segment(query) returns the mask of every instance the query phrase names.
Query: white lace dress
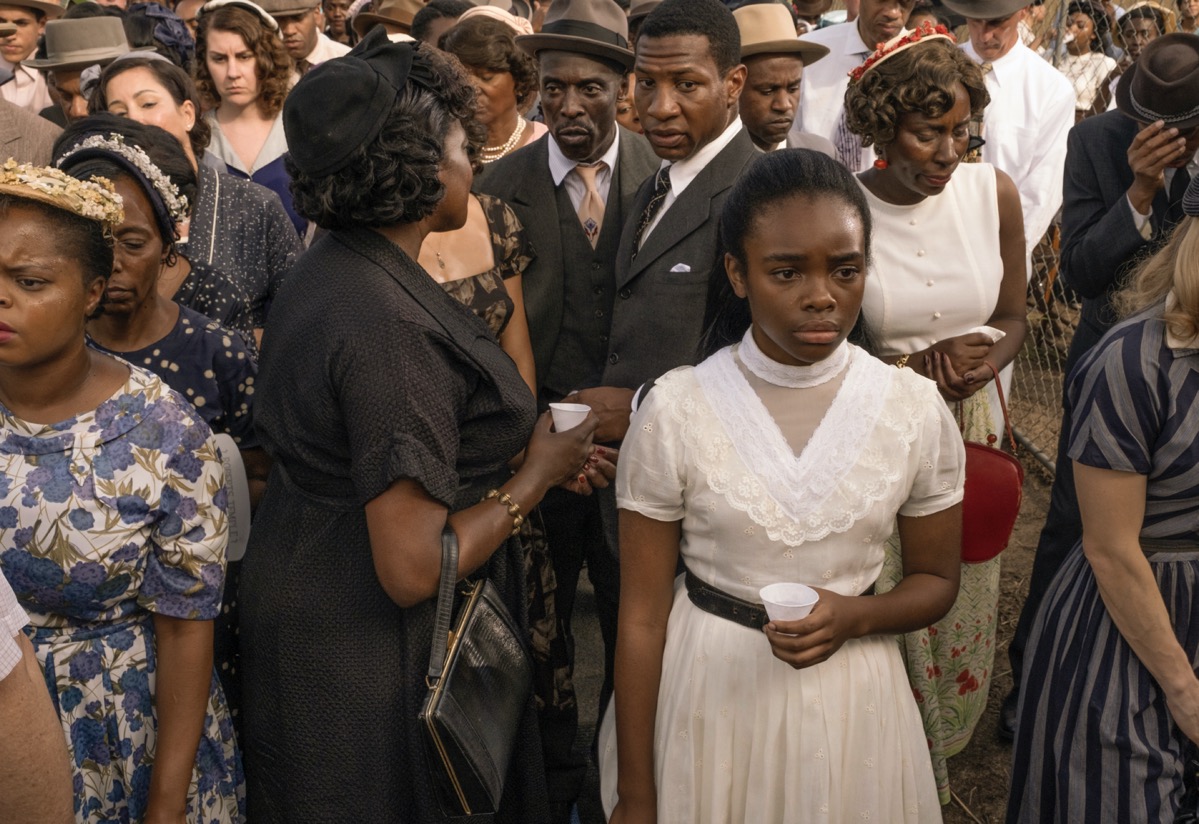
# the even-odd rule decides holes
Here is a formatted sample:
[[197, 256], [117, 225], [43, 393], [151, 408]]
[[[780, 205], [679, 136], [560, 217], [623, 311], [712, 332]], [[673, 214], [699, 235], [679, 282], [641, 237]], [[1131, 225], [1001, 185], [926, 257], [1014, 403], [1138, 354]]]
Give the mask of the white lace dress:
[[[659, 380], [634, 418], [622, 450], [617, 493], [619, 506], [661, 521], [682, 521], [681, 553], [689, 569], [706, 582], [742, 599], [758, 602], [760, 586], [794, 580], [850, 596], [866, 593], [878, 575], [897, 512], [916, 517], [946, 509], [962, 499], [962, 439], [934, 384], [907, 370], [894, 369], [845, 344], [836, 375], [811, 388], [782, 388], [787, 368], [766, 359], [748, 336], [741, 344], [726, 348], [696, 367], [677, 368]], [[658, 822], [934, 822], [942, 819], [924, 732], [895, 637], [878, 636], [849, 641], [827, 662], [798, 671], [773, 657], [765, 634], [699, 610], [679, 582], [669, 619], [655, 732]], [[609, 814], [616, 801], [615, 723], [610, 709], [600, 737], [602, 793]]]

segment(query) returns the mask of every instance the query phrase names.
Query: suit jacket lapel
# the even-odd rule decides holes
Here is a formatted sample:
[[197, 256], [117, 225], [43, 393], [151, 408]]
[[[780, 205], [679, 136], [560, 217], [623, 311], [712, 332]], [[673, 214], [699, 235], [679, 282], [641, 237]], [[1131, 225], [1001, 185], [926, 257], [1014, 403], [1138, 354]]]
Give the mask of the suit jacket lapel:
[[[0, 109], [0, 145], [5, 146], [21, 139], [22, 135], [10, 111], [4, 109]], [[4, 154], [2, 157], [7, 158], [9, 154]]]

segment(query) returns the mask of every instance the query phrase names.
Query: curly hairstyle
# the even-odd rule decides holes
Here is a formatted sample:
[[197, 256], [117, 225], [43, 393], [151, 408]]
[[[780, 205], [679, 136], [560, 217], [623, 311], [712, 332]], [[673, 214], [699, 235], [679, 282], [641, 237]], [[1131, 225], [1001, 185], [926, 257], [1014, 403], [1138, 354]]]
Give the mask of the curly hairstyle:
[[288, 155], [285, 161], [296, 210], [326, 231], [361, 226], [376, 227], [413, 223], [433, 214], [446, 191], [438, 176], [443, 158], [445, 140], [455, 121], [466, 130], [473, 159], [486, 136], [475, 120], [475, 92], [457, 61], [424, 44], [417, 46], [413, 58], [413, 72], [434, 78], [432, 84], [416, 83], [411, 77], [399, 95], [377, 138], [357, 148], [340, 170], [327, 176], [307, 176]]
[[208, 122], [201, 114], [203, 110], [198, 93], [189, 74], [174, 64], [146, 57], [128, 57], [109, 64], [102, 72], [98, 85], [89, 102], [89, 113], [94, 114], [108, 110], [107, 88], [109, 83], [118, 76], [132, 69], [141, 68], [147, 69], [172, 98], [177, 106], [182, 106], [184, 102], [191, 102], [195, 110], [195, 122], [187, 134], [192, 151], [197, 160], [202, 157], [211, 139], [211, 128]]
[[0, 194], [0, 224], [7, 220], [10, 208], [15, 207], [27, 208], [38, 213], [53, 225], [53, 230], [49, 236], [53, 237], [55, 249], [80, 263], [85, 288], [98, 278], [107, 280], [112, 271], [114, 256], [114, 242], [112, 236], [99, 222], [81, 217], [66, 211], [41, 202], [6, 194]]
[[210, 30], [231, 32], [239, 35], [256, 57], [256, 75], [259, 85], [259, 94], [256, 102], [262, 114], [268, 118], [274, 118], [281, 110], [290, 85], [293, 63], [280, 38], [272, 31], [266, 28], [258, 17], [248, 10], [234, 6], [223, 6], [200, 17], [197, 38], [197, 51], [195, 84], [205, 110], [214, 109], [219, 106], [221, 99], [207, 65], [207, 41]]
[[458, 23], [442, 35], [438, 44], [440, 49], [455, 56], [468, 69], [510, 73], [513, 78], [517, 107], [523, 105], [538, 88], [538, 73], [537, 64], [533, 57], [515, 44], [515, 34], [509, 26], [495, 19], [486, 17], [472, 17]]
[[846, 122], [849, 130], [860, 137], [864, 146], [886, 147], [896, 139], [902, 117], [909, 113], [919, 113], [929, 118], [938, 118], [953, 109], [957, 84], [964, 86], [969, 98], [971, 116], [978, 117], [990, 101], [981, 68], [950, 40], [934, 39], [918, 43], [877, 64], [849, 86], [845, 96]]
[[[736, 296], [728, 278], [724, 258], [726, 252], [744, 265], [746, 260], [745, 239], [761, 227], [760, 216], [774, 204], [797, 197], [817, 198], [822, 197], [834, 198], [852, 209], [862, 225], [864, 249], [869, 264], [872, 233], [871, 212], [865, 195], [851, 174], [838, 162], [820, 152], [798, 149], [783, 149], [763, 155], [745, 170], [734, 185], [721, 211], [719, 230], [719, 252], [710, 275], [703, 333], [697, 354], [699, 361], [741, 338], [752, 322], [748, 300]], [[777, 231], [775, 227], [766, 226], [766, 231]]]
[[1188, 339], [1199, 333], [1199, 223], [1199, 217], [1186, 217], [1176, 227], [1165, 245], [1133, 270], [1124, 288], [1114, 296], [1113, 303], [1121, 317], [1128, 317], [1161, 302], [1172, 289], [1178, 304], [1173, 309], [1164, 313], [1163, 317], [1169, 330], [1179, 338]]
[[1093, 36], [1089, 46], [1091, 52], [1101, 52], [1103, 48], [1103, 38], [1110, 33], [1110, 23], [1103, 9], [1088, 0], [1076, 0], [1068, 5], [1067, 18], [1076, 14], [1084, 14], [1092, 20], [1093, 30]]

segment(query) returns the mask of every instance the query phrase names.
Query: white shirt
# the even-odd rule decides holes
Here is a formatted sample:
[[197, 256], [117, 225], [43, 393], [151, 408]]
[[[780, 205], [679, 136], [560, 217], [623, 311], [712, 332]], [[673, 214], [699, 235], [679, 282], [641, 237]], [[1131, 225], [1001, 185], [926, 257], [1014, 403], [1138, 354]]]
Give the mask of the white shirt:
[[53, 105], [53, 101], [49, 95], [44, 76], [41, 72], [28, 68], [21, 64], [14, 65], [0, 58], [0, 65], [11, 70], [14, 76], [12, 81], [0, 87], [0, 98], [36, 114]]
[[[805, 132], [823, 137], [836, 144], [836, 133], [843, 115], [845, 94], [849, 81], [849, 72], [861, 65], [876, 48], [864, 43], [855, 22], [814, 30], [799, 38], [829, 47], [829, 54], [813, 64], [804, 66], [799, 109], [790, 134]], [[855, 171], [861, 171], [870, 167], [874, 160], [873, 148], [864, 148], [859, 166]]]
[[313, 66], [319, 65], [328, 60], [345, 55], [350, 51], [351, 47], [333, 40], [323, 33], [318, 33], [317, 42], [313, 49], [304, 59]]
[[[567, 193], [574, 208], [578, 210], [586, 193], [586, 187], [580, 176], [572, 173], [579, 163], [566, 157], [551, 135], [548, 139], [548, 161], [549, 169], [555, 188], [564, 182]], [[616, 166], [619, 150], [620, 133], [618, 128], [616, 134], [608, 150], [596, 161], [606, 164], [596, 175], [596, 185], [602, 200], [607, 204], [613, 172]]]
[[0, 573], [0, 681], [8, 676], [22, 661], [23, 653], [15, 637], [28, 622], [27, 616], [20, 606], [7, 580]]
[[642, 243], [654, 230], [668, 210], [677, 199], [703, 170], [737, 135], [744, 128], [738, 115], [719, 136], [703, 146], [689, 157], [676, 162], [663, 161], [660, 168], [668, 167], [671, 186], [655, 216], [642, 235]]
[[[982, 158], [1011, 177], [1019, 193], [1023, 213], [1027, 251], [1031, 251], [1044, 235], [1062, 204], [1064, 167], [1068, 133], [1074, 124], [1075, 96], [1073, 88], [1063, 75], [1018, 41], [1007, 54], [993, 62], [985, 81], [991, 100], [985, 111]], [[983, 63], [968, 41], [962, 48], [976, 62]]]

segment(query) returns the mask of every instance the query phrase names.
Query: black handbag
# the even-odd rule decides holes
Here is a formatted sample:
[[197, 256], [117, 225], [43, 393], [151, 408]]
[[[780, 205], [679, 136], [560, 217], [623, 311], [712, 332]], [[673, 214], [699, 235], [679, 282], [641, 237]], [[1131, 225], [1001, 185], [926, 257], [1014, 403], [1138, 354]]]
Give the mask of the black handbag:
[[458, 564], [458, 537], [447, 525], [442, 535], [442, 566], [427, 684], [430, 690], [420, 714], [431, 778], [443, 813], [451, 817], [496, 813], [502, 796], [519, 722], [529, 705], [532, 688], [532, 664], [519, 626], [505, 607], [496, 588], [488, 580], [464, 581], [461, 588], [464, 601], [454, 621], [453, 614]]

